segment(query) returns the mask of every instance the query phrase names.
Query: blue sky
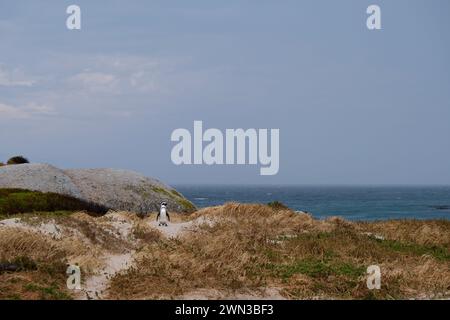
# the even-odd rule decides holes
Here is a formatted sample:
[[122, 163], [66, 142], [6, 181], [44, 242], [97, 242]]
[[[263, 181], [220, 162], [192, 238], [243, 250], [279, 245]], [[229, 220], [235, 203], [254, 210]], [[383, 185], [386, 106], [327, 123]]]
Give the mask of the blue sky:
[[[62, 167], [110, 167], [132, 169], [170, 183], [341, 184], [450, 184], [450, 3], [446, 0], [420, 1], [416, 0], [378, 1], [353, 0], [331, 1], [30, 1], [18, 0], [0, 2], [0, 160], [6, 160], [10, 155], [23, 154], [35, 162], [46, 162]], [[203, 120], [205, 128], [280, 128], [280, 170], [277, 176], [259, 176], [259, 166], [175, 166], [170, 159], [171, 148], [170, 133], [177, 128], [192, 128], [194, 120]], [[366, 7], [377, 3], [382, 9], [382, 31], [369, 31], [366, 27]], [[82, 31], [66, 30], [66, 6], [78, 4], [82, 11]]]

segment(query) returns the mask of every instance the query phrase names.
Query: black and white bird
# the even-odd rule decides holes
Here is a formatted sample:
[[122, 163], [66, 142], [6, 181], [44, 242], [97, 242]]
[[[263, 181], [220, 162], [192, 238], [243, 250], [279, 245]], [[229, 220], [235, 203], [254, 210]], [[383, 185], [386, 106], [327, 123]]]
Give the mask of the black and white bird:
[[162, 201], [159, 212], [157, 216], [156, 220], [159, 221], [159, 226], [168, 226], [166, 222], [170, 221], [170, 217], [168, 212], [167, 209], [167, 203]]

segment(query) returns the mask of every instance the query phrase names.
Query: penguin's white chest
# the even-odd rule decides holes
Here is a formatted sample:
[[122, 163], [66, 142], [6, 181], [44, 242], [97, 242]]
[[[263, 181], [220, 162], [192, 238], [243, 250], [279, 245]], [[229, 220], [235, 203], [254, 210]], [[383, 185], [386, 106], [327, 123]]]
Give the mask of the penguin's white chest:
[[160, 211], [159, 221], [162, 222], [167, 222], [168, 218], [167, 220], [167, 213], [166, 208], [161, 208]]

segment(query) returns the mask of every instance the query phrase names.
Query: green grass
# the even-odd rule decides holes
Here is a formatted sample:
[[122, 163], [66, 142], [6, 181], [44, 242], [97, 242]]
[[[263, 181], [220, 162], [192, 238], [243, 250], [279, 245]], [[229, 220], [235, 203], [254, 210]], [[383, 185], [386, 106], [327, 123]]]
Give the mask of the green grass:
[[433, 246], [426, 246], [417, 244], [400, 242], [401, 241], [389, 240], [372, 240], [378, 242], [380, 246], [398, 252], [407, 254], [418, 255], [430, 255], [438, 260], [443, 261], [450, 261], [450, 253], [447, 248], [435, 245]]
[[0, 299], [12, 299], [16, 300], [29, 299], [62, 300], [73, 299], [66, 290], [66, 261], [58, 260], [42, 260], [36, 261], [29, 257], [25, 256], [21, 256], [8, 261], [0, 261], [0, 264], [13, 264], [18, 268], [14, 271], [0, 272]]
[[303, 274], [315, 278], [327, 277], [331, 275], [337, 275], [346, 276], [352, 278], [357, 278], [364, 274], [365, 270], [363, 267], [344, 262], [320, 260], [316, 258], [309, 258], [298, 260], [290, 264], [285, 264], [281, 265], [271, 264], [267, 267], [270, 269], [278, 276], [286, 280], [296, 274]]
[[85, 211], [101, 215], [107, 212], [108, 208], [71, 197], [54, 193], [45, 193], [20, 189], [0, 189], [0, 216], [9, 216], [22, 213], [43, 212], [54, 212], [77, 211]]
[[189, 201], [185, 199], [177, 199], [178, 203], [183, 207], [185, 211], [190, 212], [196, 211], [195, 210], [195, 206]]
[[159, 187], [152, 187], [152, 190], [157, 193], [161, 193], [167, 196], [172, 197], [172, 194], [167, 191], [166, 189]]
[[28, 291], [35, 292], [39, 293], [40, 297], [40, 299], [47, 300], [69, 300], [73, 298], [65, 292], [59, 289], [56, 283], [53, 283], [48, 286], [44, 286], [33, 283], [29, 283], [24, 286], [24, 288]]
[[170, 192], [174, 195], [178, 197], [183, 198], [183, 197], [180, 193], [175, 190], [171, 190]]

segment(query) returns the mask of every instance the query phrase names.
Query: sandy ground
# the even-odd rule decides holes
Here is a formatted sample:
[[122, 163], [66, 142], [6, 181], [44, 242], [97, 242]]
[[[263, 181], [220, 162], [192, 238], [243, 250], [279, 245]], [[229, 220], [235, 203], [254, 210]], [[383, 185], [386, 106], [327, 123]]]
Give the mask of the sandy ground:
[[183, 232], [187, 230], [193, 225], [192, 221], [187, 222], [173, 223], [169, 222], [167, 226], [158, 226], [158, 222], [156, 221], [152, 221], [147, 224], [152, 227], [158, 230], [165, 236], [169, 238], [173, 238], [179, 236]]
[[188, 232], [193, 226], [205, 223], [212, 225], [214, 222], [204, 217], [200, 217], [191, 221], [174, 223], [168, 221], [168, 226], [158, 226], [158, 222], [154, 220], [149, 222], [148, 225], [160, 231], [164, 235], [169, 238], [174, 238], [180, 236], [185, 232]]
[[124, 270], [128, 269], [132, 265], [133, 257], [133, 252], [123, 254], [119, 255], [111, 255], [105, 256], [105, 267], [101, 269], [94, 275], [88, 278], [82, 286], [82, 290], [78, 293], [78, 298], [82, 300], [91, 300], [102, 299], [107, 290], [110, 279], [117, 273]]
[[61, 229], [53, 222], [48, 222], [39, 224], [35, 226], [31, 226], [24, 223], [18, 218], [11, 218], [13, 219], [8, 219], [0, 221], [0, 226], [18, 228], [28, 231], [38, 232], [50, 236], [54, 239], [61, 239], [62, 237]]
[[[134, 252], [129, 252], [119, 255], [107, 255], [104, 257], [105, 263], [105, 267], [99, 270], [92, 276], [86, 280], [79, 295], [79, 299], [101, 299], [104, 297], [107, 290], [109, 281], [114, 275], [131, 267], [134, 259]], [[174, 238], [180, 236], [184, 232], [188, 231], [191, 227], [198, 223], [206, 222], [206, 219], [197, 219], [192, 221], [175, 223], [168, 223], [168, 226], [158, 226], [158, 222], [149, 220], [148, 225], [160, 231], [165, 236], [169, 238]], [[116, 217], [112, 221], [124, 238], [127, 236], [131, 228], [128, 224]]]
[[245, 290], [238, 292], [223, 292], [218, 290], [212, 289], [198, 289], [194, 291], [189, 292], [181, 296], [177, 297], [178, 300], [286, 300], [279, 292], [278, 288], [261, 288], [261, 289], [252, 291], [250, 290]]
[[[106, 254], [101, 258], [104, 262], [104, 267], [96, 271], [93, 275], [86, 279], [85, 283], [82, 285], [82, 289], [77, 298], [84, 300], [92, 300], [103, 299], [107, 291], [110, 279], [116, 274], [131, 267], [134, 259], [134, 251], [130, 250], [122, 254]], [[109, 221], [109, 225], [113, 227], [117, 235], [124, 240], [130, 239], [130, 235], [132, 230], [133, 225], [126, 216], [124, 216], [119, 213], [113, 213], [107, 215]]]

